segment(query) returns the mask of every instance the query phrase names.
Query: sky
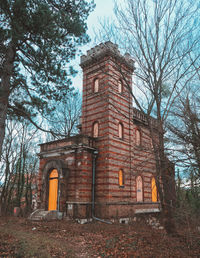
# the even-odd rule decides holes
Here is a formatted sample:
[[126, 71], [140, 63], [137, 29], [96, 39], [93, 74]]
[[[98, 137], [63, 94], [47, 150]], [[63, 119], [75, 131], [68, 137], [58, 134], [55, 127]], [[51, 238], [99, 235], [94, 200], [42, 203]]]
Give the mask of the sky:
[[[90, 36], [91, 42], [87, 44], [83, 47], [81, 48], [82, 54], [86, 54], [86, 51], [93, 47], [95, 44], [95, 35], [94, 30], [98, 30], [99, 26], [99, 19], [102, 19], [114, 16], [113, 9], [114, 5], [114, 1], [112, 0], [94, 0], [96, 6], [94, 10], [89, 16], [87, 21], [88, 29], [87, 33]], [[81, 93], [82, 89], [82, 72], [80, 66], [79, 67], [80, 61], [80, 56], [77, 56], [77, 57], [72, 63], [74, 67], [78, 72], [78, 73], [75, 78], [72, 78], [72, 82], [74, 87], [78, 89]], [[119, 1], [123, 1], [121, 0], [116, 0]]]
[[89, 15], [88, 22], [88, 32], [91, 37], [93, 37], [93, 28], [97, 26], [98, 26], [98, 20], [99, 18], [108, 17], [114, 16], [113, 10], [114, 6], [114, 1], [112, 0], [94, 0], [94, 1], [96, 5], [95, 10]]

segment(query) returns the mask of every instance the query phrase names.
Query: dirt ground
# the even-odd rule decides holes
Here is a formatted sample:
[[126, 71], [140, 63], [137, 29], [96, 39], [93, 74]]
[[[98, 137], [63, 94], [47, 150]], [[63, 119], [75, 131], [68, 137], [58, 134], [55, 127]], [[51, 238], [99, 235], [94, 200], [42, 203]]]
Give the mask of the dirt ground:
[[200, 257], [200, 233], [196, 230], [190, 230], [183, 226], [179, 232], [179, 236], [174, 237], [166, 235], [165, 230], [157, 230], [138, 222], [130, 225], [120, 224], [116, 224], [110, 225], [97, 222], [81, 225], [75, 222], [69, 221], [39, 222], [30, 222], [23, 218], [18, 218], [10, 217], [8, 218], [0, 218], [0, 257], [88, 257], [165, 257]]

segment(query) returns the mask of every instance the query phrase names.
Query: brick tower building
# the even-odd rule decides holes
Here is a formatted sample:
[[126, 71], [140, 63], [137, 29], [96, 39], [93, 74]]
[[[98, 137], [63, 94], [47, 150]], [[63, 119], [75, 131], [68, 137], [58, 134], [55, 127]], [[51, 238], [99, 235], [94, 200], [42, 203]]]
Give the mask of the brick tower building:
[[83, 89], [82, 116], [80, 128], [80, 134], [72, 137], [47, 143], [41, 144], [38, 192], [38, 199], [40, 203], [40, 207], [46, 210], [55, 210], [63, 212], [67, 217], [82, 218], [89, 218], [93, 217], [108, 218], [118, 218], [131, 217], [136, 213], [153, 212], [158, 211], [159, 205], [155, 183], [155, 162], [152, 150], [151, 139], [145, 116], [132, 106], [131, 88], [132, 82], [132, 75], [134, 71], [134, 62], [127, 53], [124, 57], [121, 55], [116, 45], [110, 42], [105, 42], [86, 52], [88, 54], [81, 57], [81, 66], [83, 70]]

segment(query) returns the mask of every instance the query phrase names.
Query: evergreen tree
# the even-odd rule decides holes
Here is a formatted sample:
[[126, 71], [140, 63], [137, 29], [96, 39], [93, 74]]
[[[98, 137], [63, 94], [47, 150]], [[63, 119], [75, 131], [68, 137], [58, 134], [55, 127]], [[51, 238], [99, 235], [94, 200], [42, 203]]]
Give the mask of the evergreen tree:
[[75, 56], [78, 50], [78, 47], [88, 42], [89, 39], [86, 33], [87, 28], [86, 19], [94, 7], [94, 3], [83, 0], [76, 1], [74, 0], [1, 0], [0, 3], [0, 155], [5, 132], [5, 122], [7, 114], [10, 113], [23, 117], [29, 120], [37, 126], [36, 117], [39, 113], [44, 114], [50, 111], [48, 105], [49, 100], [61, 101], [70, 91], [70, 75], [74, 75], [75, 72], [72, 67], [67, 65]]

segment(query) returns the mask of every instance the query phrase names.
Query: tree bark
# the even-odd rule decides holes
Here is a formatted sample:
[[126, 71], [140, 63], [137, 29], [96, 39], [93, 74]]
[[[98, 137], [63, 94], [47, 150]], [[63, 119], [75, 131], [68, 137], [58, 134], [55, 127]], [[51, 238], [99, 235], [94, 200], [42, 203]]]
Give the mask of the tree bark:
[[5, 123], [7, 115], [8, 105], [8, 101], [10, 93], [10, 79], [12, 75], [13, 69], [14, 60], [16, 51], [16, 48], [12, 42], [8, 47], [6, 53], [5, 60], [3, 66], [3, 70], [1, 78], [0, 93], [0, 158], [1, 160], [2, 148], [2, 147], [5, 135]]
[[169, 234], [175, 234], [177, 233], [173, 217], [173, 201], [174, 197], [173, 194], [175, 194], [172, 190], [174, 181], [172, 180], [174, 175], [173, 176], [171, 165], [170, 167], [170, 162], [165, 155], [164, 140], [164, 132], [161, 120], [160, 122], [159, 139], [159, 156], [160, 166], [159, 166], [161, 177], [161, 181], [163, 193], [162, 195], [163, 199], [161, 202], [162, 210], [163, 223], [166, 231]]

